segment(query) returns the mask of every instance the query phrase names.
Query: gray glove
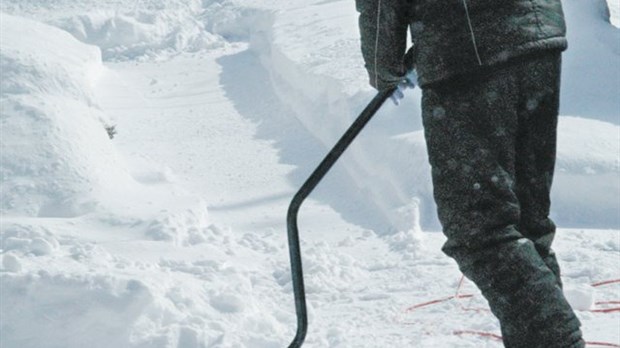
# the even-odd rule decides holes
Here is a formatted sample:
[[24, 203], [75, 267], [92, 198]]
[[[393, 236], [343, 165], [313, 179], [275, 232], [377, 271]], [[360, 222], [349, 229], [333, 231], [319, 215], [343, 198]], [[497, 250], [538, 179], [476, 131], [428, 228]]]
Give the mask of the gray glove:
[[402, 81], [398, 84], [396, 89], [390, 97], [393, 103], [398, 106], [400, 104], [400, 100], [404, 98], [404, 92], [409, 88], [413, 89], [416, 85], [417, 77], [415, 70], [412, 70], [407, 73]]

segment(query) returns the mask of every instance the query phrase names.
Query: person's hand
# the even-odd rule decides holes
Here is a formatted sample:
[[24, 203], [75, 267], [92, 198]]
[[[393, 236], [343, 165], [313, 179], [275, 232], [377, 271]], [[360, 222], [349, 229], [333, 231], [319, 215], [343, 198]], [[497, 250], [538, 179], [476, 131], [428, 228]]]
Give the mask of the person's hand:
[[404, 92], [409, 88], [413, 89], [417, 80], [417, 76], [414, 69], [413, 71], [408, 72], [403, 81], [398, 84], [396, 89], [390, 97], [393, 103], [397, 106], [400, 104], [400, 100], [404, 98]]

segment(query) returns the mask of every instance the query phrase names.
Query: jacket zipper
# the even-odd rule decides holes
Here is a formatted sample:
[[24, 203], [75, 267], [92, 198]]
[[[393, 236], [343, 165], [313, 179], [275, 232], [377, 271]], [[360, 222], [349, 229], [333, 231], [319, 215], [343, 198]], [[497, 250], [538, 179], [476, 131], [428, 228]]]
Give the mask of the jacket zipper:
[[375, 45], [374, 56], [374, 69], [375, 85], [378, 89], [378, 52], [379, 40], [380, 26], [381, 4], [382, 0], [379, 0], [377, 6], [377, 10], [376, 31]]
[[481, 58], [478, 51], [475, 35], [474, 33], [472, 24], [467, 4], [467, 0], [462, 0], [466, 15], [471, 36], [472, 42], [476, 56], [479, 65], [481, 66], [482, 64]]

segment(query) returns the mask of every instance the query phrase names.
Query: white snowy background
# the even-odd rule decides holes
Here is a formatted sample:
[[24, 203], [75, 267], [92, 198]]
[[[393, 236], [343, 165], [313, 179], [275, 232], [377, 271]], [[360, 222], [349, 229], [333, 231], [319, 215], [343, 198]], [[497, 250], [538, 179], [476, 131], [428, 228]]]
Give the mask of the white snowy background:
[[[286, 242], [285, 209], [296, 190], [374, 94], [368, 86], [360, 52], [354, 1], [347, 0], [2, 0], [0, 7], [0, 181], [0, 348], [218, 347], [284, 348], [294, 335], [295, 319]], [[501, 347], [501, 341], [474, 332], [499, 333], [498, 324], [474, 286], [466, 280], [458, 292], [474, 296], [406, 310], [414, 305], [455, 295], [461, 276], [454, 262], [439, 251], [444, 239], [436, 219], [420, 118], [419, 92], [416, 88], [399, 107], [387, 103], [302, 208], [299, 221], [310, 314], [307, 347]], [[586, 341], [620, 346], [620, 313], [599, 311], [619, 306], [620, 283], [594, 284], [620, 278], [620, 5], [617, 0], [564, 0], [570, 49], [564, 55], [563, 87], [557, 170], [553, 193], [553, 215], [559, 227], [556, 243], [567, 295], [582, 322]], [[116, 126], [117, 135], [110, 141], [104, 127]]]

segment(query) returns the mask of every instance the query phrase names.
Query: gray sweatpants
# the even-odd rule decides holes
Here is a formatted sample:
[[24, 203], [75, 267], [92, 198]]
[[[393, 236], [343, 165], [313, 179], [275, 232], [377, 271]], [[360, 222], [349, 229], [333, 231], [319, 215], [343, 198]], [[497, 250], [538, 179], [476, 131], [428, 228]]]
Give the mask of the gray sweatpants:
[[559, 267], [551, 246], [556, 227], [549, 218], [550, 194], [556, 151], [556, 136], [559, 101], [561, 53], [550, 51], [441, 82], [424, 88], [422, 104], [423, 120], [439, 218], [447, 239], [442, 251], [457, 261], [462, 272], [478, 286], [500, 322], [505, 346], [523, 348], [584, 347], [579, 321], [562, 293]]

